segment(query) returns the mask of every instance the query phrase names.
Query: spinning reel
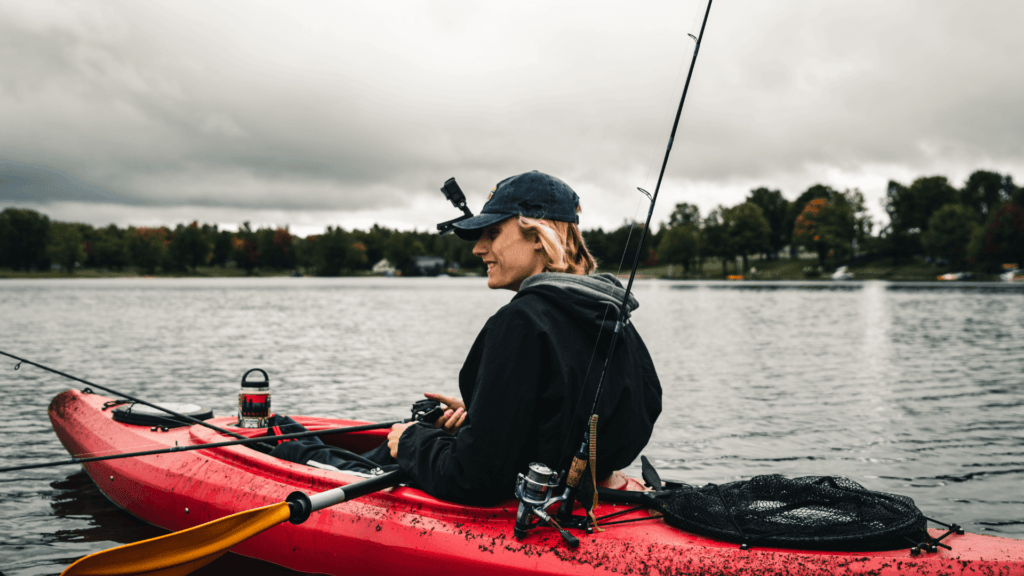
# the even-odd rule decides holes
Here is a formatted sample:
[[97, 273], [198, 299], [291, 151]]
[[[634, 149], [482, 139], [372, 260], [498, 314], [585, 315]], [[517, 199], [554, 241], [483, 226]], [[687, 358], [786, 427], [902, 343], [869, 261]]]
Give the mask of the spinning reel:
[[[571, 549], [579, 546], [579, 540], [562, 527], [545, 509], [567, 500], [571, 494], [568, 489], [559, 496], [554, 496], [554, 491], [559, 485], [559, 475], [542, 463], [531, 463], [526, 474], [519, 474], [514, 494], [520, 501], [513, 533], [518, 540], [524, 538], [529, 530], [543, 523], [555, 528]], [[534, 516], [538, 519], [535, 523]]]

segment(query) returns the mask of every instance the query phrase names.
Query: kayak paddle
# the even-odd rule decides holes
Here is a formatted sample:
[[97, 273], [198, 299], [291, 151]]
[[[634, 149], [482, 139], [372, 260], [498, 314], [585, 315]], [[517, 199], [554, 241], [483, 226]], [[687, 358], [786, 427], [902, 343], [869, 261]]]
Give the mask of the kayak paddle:
[[409, 476], [403, 471], [398, 470], [309, 496], [301, 492], [293, 492], [282, 502], [234, 514], [187, 529], [150, 539], [109, 549], [83, 557], [64, 570], [61, 576], [107, 576], [141, 574], [148, 576], [183, 576], [214, 561], [234, 546], [261, 532], [286, 521], [296, 524], [302, 523], [315, 511], [396, 485], [407, 480]]

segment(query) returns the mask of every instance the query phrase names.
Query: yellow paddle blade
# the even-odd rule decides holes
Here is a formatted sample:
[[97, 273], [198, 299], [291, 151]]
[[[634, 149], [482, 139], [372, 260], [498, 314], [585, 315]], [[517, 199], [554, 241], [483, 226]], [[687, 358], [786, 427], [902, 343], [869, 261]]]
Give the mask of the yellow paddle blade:
[[161, 576], [183, 576], [215, 560], [235, 545], [263, 531], [289, 519], [290, 511], [287, 501], [241, 512], [181, 531], [142, 541], [109, 549], [81, 558], [62, 572], [62, 576], [109, 576], [132, 575]]

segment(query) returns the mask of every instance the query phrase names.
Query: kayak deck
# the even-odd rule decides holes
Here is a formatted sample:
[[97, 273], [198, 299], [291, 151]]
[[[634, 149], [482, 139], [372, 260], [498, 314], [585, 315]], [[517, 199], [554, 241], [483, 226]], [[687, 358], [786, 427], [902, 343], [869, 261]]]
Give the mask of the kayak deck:
[[[522, 541], [511, 536], [518, 502], [510, 499], [495, 507], [474, 507], [438, 500], [417, 489], [403, 486], [379, 492], [317, 512], [302, 525], [281, 524], [238, 545], [231, 551], [301, 571], [332, 574], [536, 574], [824, 574], [969, 574], [1024, 575], [1024, 541], [976, 534], [951, 535], [942, 541], [953, 549], [912, 556], [909, 549], [877, 552], [798, 551], [755, 547], [743, 552], [737, 544], [713, 540], [678, 530], [644, 510], [630, 512], [614, 520], [636, 520], [589, 535], [574, 531], [581, 543], [577, 550], [568, 549], [554, 529], [536, 528]], [[82, 465], [100, 489], [115, 504], [146, 522], [174, 532], [244, 510], [282, 501], [296, 489], [311, 494], [359, 481], [359, 476], [282, 461], [241, 445], [88, 463]], [[49, 410], [55, 432], [72, 456], [83, 457], [216, 442], [231, 439], [213, 430], [196, 425], [163, 431], [117, 422], [103, 406], [110, 398], [69, 389], [54, 398]], [[321, 437], [326, 443], [358, 452], [374, 448], [386, 439], [387, 429]], [[293, 417], [310, 430], [360, 425], [366, 422], [308, 417]], [[626, 510], [630, 507], [602, 502], [596, 510], [598, 516]], [[227, 429], [235, 418], [216, 418], [208, 422]], [[265, 431], [230, 428], [252, 437]]]

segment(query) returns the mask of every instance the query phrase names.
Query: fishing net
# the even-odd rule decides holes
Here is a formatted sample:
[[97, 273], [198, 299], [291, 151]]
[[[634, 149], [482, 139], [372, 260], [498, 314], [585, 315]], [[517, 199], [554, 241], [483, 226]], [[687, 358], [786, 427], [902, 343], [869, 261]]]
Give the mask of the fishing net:
[[651, 506], [663, 514], [667, 523], [683, 530], [705, 536], [746, 545], [788, 548], [857, 551], [888, 550], [908, 547], [927, 538], [925, 517], [909, 497], [872, 491], [849, 479], [829, 476], [815, 476], [788, 478], [778, 475], [763, 475], [741, 481], [695, 487], [684, 484], [650, 498]]

